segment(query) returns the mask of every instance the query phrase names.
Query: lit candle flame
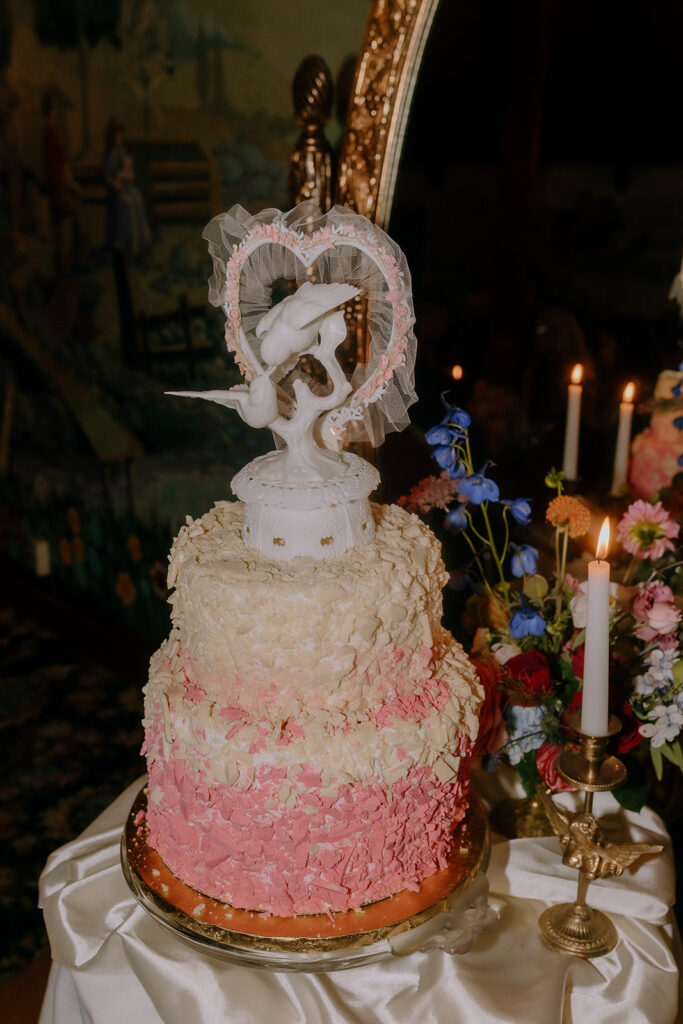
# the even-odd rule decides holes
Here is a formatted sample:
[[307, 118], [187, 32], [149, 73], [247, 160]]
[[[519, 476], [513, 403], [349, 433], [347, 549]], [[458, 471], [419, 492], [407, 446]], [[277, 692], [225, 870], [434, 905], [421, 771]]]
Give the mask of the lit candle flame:
[[570, 379], [572, 384], [579, 384], [582, 382], [583, 372], [583, 368], [582, 364], [578, 363], [574, 365], [574, 366], [571, 372]]
[[599, 535], [596, 551], [596, 558], [600, 560], [604, 559], [608, 552], [610, 536], [610, 523], [608, 515], [604, 520]]
[[622, 399], [623, 403], [631, 403], [633, 400], [635, 390], [635, 386], [634, 382], [628, 382], [624, 388]]
[[463, 369], [461, 365], [457, 364], [452, 367], [451, 371], [451, 375], [454, 380], [461, 380], [463, 376]]

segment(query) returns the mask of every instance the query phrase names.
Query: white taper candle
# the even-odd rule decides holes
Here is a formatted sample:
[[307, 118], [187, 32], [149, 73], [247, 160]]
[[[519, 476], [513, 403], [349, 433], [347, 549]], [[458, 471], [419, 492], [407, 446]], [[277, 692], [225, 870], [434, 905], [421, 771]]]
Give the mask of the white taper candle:
[[581, 364], [576, 364], [572, 369], [568, 393], [564, 446], [562, 469], [565, 479], [574, 481], [577, 477], [580, 418], [583, 368]]
[[619, 495], [626, 489], [628, 472], [630, 446], [633, 412], [634, 408], [633, 403], [634, 385], [632, 381], [625, 386], [619, 409], [619, 418], [611, 490], [611, 495]]
[[608, 731], [609, 647], [609, 614], [610, 564], [605, 559], [609, 541], [609, 520], [606, 516], [601, 530], [595, 560], [588, 564], [588, 574], [586, 627], [581, 720], [581, 733], [596, 736], [606, 735]]

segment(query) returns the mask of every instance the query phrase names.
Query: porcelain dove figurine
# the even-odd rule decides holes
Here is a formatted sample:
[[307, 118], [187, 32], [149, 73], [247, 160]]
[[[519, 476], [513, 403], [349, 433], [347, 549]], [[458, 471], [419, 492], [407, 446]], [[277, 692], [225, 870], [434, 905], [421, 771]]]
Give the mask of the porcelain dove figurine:
[[[227, 390], [165, 392], [172, 396], [201, 398], [236, 410], [247, 424], [256, 428], [271, 426], [286, 440], [288, 449], [310, 469], [311, 458], [316, 459], [318, 455], [311, 431], [314, 420], [322, 411], [332, 407], [346, 395], [350, 388], [334, 356], [334, 351], [346, 335], [342, 312], [332, 313], [335, 308], [361, 292], [359, 288], [345, 283], [315, 284], [306, 281], [297, 291], [272, 307], [260, 320], [256, 329], [257, 337], [262, 338], [261, 359], [266, 365], [266, 369], [248, 384], [237, 385]], [[316, 399], [301, 381], [294, 383], [295, 397], [294, 415], [288, 420], [279, 414], [277, 387], [272, 378], [277, 368], [289, 369], [286, 365], [308, 351], [313, 351], [325, 367], [333, 384], [331, 395]]]
[[202, 392], [184, 391], [172, 391], [165, 394], [182, 397], [199, 397], [238, 411], [242, 419], [250, 426], [257, 428], [266, 427], [275, 421], [279, 415], [276, 390], [274, 383], [266, 373], [251, 381], [249, 385], [241, 384], [226, 390], [211, 390]]
[[305, 281], [294, 293], [272, 307], [260, 320], [256, 329], [256, 336], [261, 340], [261, 359], [269, 368], [284, 364], [291, 356], [303, 353], [315, 343], [320, 329], [322, 319], [333, 309], [357, 295], [360, 290], [355, 286], [345, 283], [314, 284]]

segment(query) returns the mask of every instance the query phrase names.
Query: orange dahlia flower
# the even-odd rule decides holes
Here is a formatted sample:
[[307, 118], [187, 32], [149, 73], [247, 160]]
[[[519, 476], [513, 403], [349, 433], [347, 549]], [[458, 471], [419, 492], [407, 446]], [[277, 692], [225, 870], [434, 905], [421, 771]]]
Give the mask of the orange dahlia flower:
[[560, 495], [551, 500], [546, 511], [546, 520], [554, 527], [567, 527], [570, 538], [577, 538], [587, 534], [591, 524], [591, 512], [584, 504], [574, 497], [566, 495]]

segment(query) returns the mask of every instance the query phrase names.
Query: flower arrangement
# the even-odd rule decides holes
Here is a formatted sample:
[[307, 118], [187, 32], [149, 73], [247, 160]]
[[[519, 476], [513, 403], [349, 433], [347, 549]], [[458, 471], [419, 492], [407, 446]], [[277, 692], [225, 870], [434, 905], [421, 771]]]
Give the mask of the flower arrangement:
[[[502, 498], [489, 461], [477, 468], [472, 458], [469, 414], [444, 400], [445, 414], [440, 424], [427, 431], [426, 438], [441, 472], [420, 482], [399, 504], [423, 514], [435, 508], [444, 509], [444, 527], [460, 537], [464, 563], [451, 577], [468, 584], [472, 592], [465, 605], [461, 623], [470, 637], [470, 652], [486, 692], [476, 750], [485, 768], [493, 769], [503, 759], [516, 768], [529, 796], [541, 779], [554, 791], [565, 787], [557, 772], [557, 757], [575, 739], [567, 715], [581, 707], [586, 611], [586, 586], [567, 571], [570, 543], [586, 536], [591, 526], [591, 511], [582, 501], [564, 492], [562, 473], [551, 470], [544, 481], [554, 493], [544, 516], [552, 531], [552, 545], [533, 546], [516, 535], [531, 523], [531, 502], [525, 498]], [[617, 538], [631, 558], [620, 582], [610, 585], [610, 710], [623, 721], [616, 743], [620, 756], [628, 755], [630, 783], [614, 794], [627, 806], [637, 810], [646, 798], [644, 774], [635, 755], [648, 753], [659, 778], [666, 758], [683, 770], [680, 734], [683, 727], [683, 659], [680, 610], [683, 579], [676, 549], [683, 509], [683, 473], [656, 501], [631, 503], [617, 526]]]

